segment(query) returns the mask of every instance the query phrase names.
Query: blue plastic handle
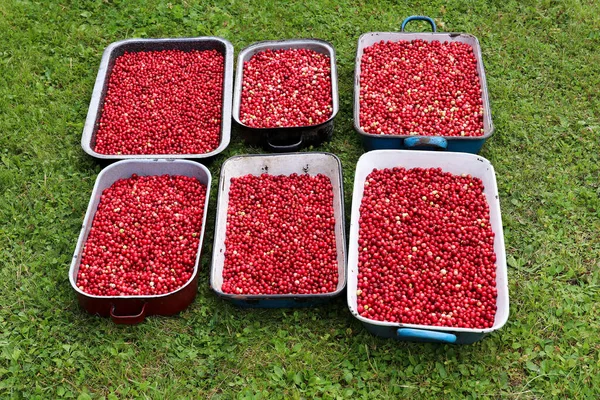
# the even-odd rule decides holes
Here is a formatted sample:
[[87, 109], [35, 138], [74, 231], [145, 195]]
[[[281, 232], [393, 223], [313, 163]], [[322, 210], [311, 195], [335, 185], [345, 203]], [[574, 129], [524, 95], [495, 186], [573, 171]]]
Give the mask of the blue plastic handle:
[[397, 332], [398, 337], [402, 339], [416, 340], [421, 341], [430, 341], [444, 343], [455, 343], [457, 339], [456, 335], [454, 334], [435, 331], [416, 329], [404, 328], [400, 328]]
[[401, 25], [401, 31], [403, 32], [405, 31], [405, 27], [408, 22], [417, 20], [418, 21], [426, 21], [430, 23], [433, 32], [437, 32], [437, 28], [435, 23], [433, 19], [429, 17], [425, 16], [411, 16], [404, 19], [404, 20]]
[[439, 150], [446, 150], [448, 145], [447, 141], [444, 137], [434, 136], [417, 136], [413, 137], [405, 138], [404, 143], [405, 147], [410, 148], [427, 148]]

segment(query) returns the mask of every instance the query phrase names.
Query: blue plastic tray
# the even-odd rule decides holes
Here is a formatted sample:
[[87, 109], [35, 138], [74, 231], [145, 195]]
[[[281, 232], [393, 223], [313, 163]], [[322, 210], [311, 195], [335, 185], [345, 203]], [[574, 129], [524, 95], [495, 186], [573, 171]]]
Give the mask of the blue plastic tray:
[[[434, 21], [430, 17], [412, 16], [404, 20], [401, 27], [401, 32], [374, 32], [363, 34], [358, 41], [355, 69], [354, 108], [354, 128], [362, 137], [365, 150], [393, 149], [445, 150], [455, 152], [479, 153], [486, 140], [491, 137], [494, 131], [491, 115], [487, 86], [480, 45], [478, 39], [473, 35], [462, 33], [442, 33], [438, 32]], [[361, 129], [359, 121], [360, 113], [360, 84], [361, 62], [364, 48], [381, 41], [390, 41], [395, 42], [403, 40], [416, 40], [435, 41], [462, 42], [472, 46], [477, 60], [477, 71], [479, 76], [482, 93], [484, 113], [484, 135], [479, 137], [427, 136], [390, 135], [380, 135], [370, 134]], [[407, 23], [413, 20], [424, 20], [431, 24], [433, 32], [425, 33], [405, 33], [404, 29]]]

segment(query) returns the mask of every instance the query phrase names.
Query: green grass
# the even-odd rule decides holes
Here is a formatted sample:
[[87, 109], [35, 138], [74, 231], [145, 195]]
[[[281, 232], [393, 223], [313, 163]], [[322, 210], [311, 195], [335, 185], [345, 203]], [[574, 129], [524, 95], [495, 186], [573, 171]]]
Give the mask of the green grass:
[[[480, 398], [599, 398], [600, 394], [600, 32], [600, 3], [591, 1], [381, 1], [327, 0], [286, 3], [231, 0], [220, 3], [148, 1], [142, 6], [136, 2], [111, 0], [50, 2], [46, 1], [0, 1], [0, 318], [0, 398], [344, 398]], [[217, 182], [213, 185], [198, 296], [192, 306], [175, 318], [152, 317], [139, 326], [123, 327], [81, 311], [68, 280], [67, 272], [94, 181], [102, 167], [80, 150], [80, 137], [102, 50], [111, 42], [124, 38], [218, 35], [229, 39], [238, 50], [257, 40], [311, 36], [331, 41], [337, 49], [340, 90], [340, 108], [333, 141], [318, 148], [341, 156], [348, 210], [355, 164], [363, 149], [352, 127], [352, 76], [357, 37], [368, 31], [397, 31], [402, 18], [414, 14], [435, 16], [442, 31], [470, 32], [481, 39], [496, 132], [481, 153], [495, 164], [500, 192], [509, 266], [511, 313], [507, 326], [476, 344], [465, 346], [404, 343], [372, 337], [349, 313], [343, 298], [321, 308], [294, 310], [240, 310], [218, 299], [208, 286]], [[209, 166], [216, 178], [222, 161], [235, 154], [261, 152], [243, 145], [235, 131], [231, 146]]]

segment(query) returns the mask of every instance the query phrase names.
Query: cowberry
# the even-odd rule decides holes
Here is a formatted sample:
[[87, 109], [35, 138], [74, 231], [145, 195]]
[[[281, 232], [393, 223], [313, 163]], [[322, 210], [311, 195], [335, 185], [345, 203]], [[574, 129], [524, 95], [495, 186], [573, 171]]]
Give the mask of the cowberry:
[[215, 50], [193, 51], [166, 50], [126, 53], [116, 59], [109, 80], [95, 141], [95, 151], [102, 154], [121, 155], [150, 154], [202, 154], [215, 150], [219, 145], [221, 132], [224, 61], [223, 55]]
[[357, 299], [358, 314], [371, 319], [399, 323], [470, 328], [488, 328], [493, 326], [496, 310], [496, 256], [494, 250], [494, 235], [490, 223], [490, 213], [481, 179], [467, 175], [454, 175], [437, 168], [391, 169], [374, 170], [366, 178], [360, 210], [358, 245], [359, 249]]
[[359, 119], [361, 129], [370, 134], [393, 135], [447, 136], [463, 136], [467, 137], [483, 135], [483, 105], [481, 88], [476, 68], [477, 63], [472, 46], [459, 42], [449, 42], [415, 40], [411, 41], [386, 42], [382, 41], [364, 49], [361, 59], [360, 86], [360, 112]]
[[193, 274], [200, 237], [207, 187], [194, 178], [182, 176], [138, 176], [134, 174], [129, 179], [120, 179], [103, 191], [90, 231], [83, 250], [76, 285], [85, 293], [100, 296], [128, 296], [165, 294], [176, 290], [186, 284]]
[[329, 119], [332, 113], [332, 92], [330, 59], [327, 55], [306, 49], [291, 49], [287, 50], [265, 50], [254, 55], [244, 63], [240, 113], [240, 121], [247, 126], [259, 128], [311, 126], [322, 123]]
[[338, 282], [338, 264], [337, 260], [332, 185], [330, 179], [323, 175], [293, 174], [289, 176], [275, 176], [264, 174], [260, 176], [249, 175], [231, 179], [225, 243], [226, 247], [222, 291], [226, 293], [253, 295], [286, 294], [317, 294], [335, 292]]

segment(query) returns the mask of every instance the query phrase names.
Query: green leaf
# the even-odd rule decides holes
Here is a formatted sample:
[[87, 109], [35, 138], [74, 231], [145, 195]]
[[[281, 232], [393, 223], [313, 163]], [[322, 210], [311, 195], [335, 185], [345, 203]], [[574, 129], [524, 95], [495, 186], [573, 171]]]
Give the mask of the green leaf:
[[279, 340], [275, 340], [274, 343], [275, 349], [277, 352], [278, 353], [285, 353], [287, 349], [285, 344], [284, 342]]
[[180, 20], [182, 19], [184, 15], [184, 11], [182, 7], [179, 5], [175, 5], [172, 10], [174, 18]]
[[293, 377], [293, 380], [296, 385], [300, 385], [302, 382], [303, 381], [302, 376], [300, 372], [296, 372]]
[[444, 379], [447, 377], [447, 373], [445, 368], [443, 364], [439, 362], [436, 362], [436, 368], [441, 378]]
[[282, 368], [281, 367], [276, 365], [276, 366], [273, 367], [274, 374], [279, 378], [282, 378], [284, 374], [284, 372]]
[[352, 380], [353, 379], [353, 375], [350, 371], [346, 370], [345, 370], [343, 375], [343, 379], [349, 384]]
[[530, 370], [536, 372], [540, 372], [540, 367], [531, 361], [527, 361], [526, 363], [526, 367]]
[[286, 338], [288, 335], [288, 331], [284, 330], [279, 330], [277, 334], [280, 338]]

